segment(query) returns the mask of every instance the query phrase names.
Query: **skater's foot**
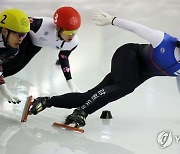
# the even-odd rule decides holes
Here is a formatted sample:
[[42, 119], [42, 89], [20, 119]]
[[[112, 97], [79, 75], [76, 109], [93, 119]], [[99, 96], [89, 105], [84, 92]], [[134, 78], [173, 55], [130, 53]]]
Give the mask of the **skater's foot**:
[[50, 100], [50, 97], [39, 97], [33, 100], [35, 101], [32, 102], [32, 106], [30, 110], [29, 114], [34, 114], [35, 115], [40, 112], [44, 110], [48, 105], [48, 100]]
[[75, 124], [75, 127], [81, 127], [85, 126], [86, 122], [85, 124], [85, 120], [88, 115], [88, 114], [83, 111], [82, 109], [78, 108], [74, 110], [73, 113], [68, 116], [67, 117], [65, 123], [65, 124], [69, 125], [70, 124]]

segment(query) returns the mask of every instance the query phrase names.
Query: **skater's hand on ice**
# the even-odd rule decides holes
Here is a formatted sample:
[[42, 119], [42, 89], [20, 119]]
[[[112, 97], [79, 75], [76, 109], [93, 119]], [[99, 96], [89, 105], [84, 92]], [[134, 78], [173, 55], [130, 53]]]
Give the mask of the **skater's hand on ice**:
[[112, 20], [115, 18], [105, 12], [100, 10], [98, 11], [97, 11], [93, 14], [92, 19], [93, 21], [94, 19], [95, 24], [99, 26], [103, 26], [112, 24]]
[[19, 104], [21, 102], [18, 98], [13, 96], [11, 100], [8, 100], [9, 103]]
[[21, 101], [15, 96], [13, 96], [13, 95], [8, 89], [6, 85], [7, 84], [1, 84], [0, 87], [0, 91], [3, 96], [7, 99], [9, 103], [13, 103], [16, 104], [17, 103], [18, 105]]
[[79, 90], [76, 85], [72, 82], [72, 79], [68, 80], [67, 79], [67, 84], [68, 86], [72, 93], [73, 92], [79, 92]]

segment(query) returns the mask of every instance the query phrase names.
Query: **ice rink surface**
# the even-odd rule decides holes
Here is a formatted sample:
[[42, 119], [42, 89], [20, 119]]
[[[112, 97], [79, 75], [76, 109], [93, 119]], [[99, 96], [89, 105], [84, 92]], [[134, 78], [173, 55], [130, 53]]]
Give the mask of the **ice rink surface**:
[[[25, 68], [15, 75], [5, 79], [8, 86], [22, 101], [19, 105], [8, 104], [0, 95], [0, 154], [97, 154], [179, 154], [180, 150], [180, 96], [176, 84], [175, 78], [169, 77], [156, 77], [149, 80], [144, 83], [131, 94], [104, 107], [88, 117], [86, 121], [87, 125], [84, 127], [85, 131], [83, 134], [52, 127], [52, 122], [63, 122], [66, 116], [72, 112], [72, 110], [53, 108], [48, 109], [36, 116], [30, 116], [26, 123], [20, 123], [23, 107], [27, 96], [33, 95], [33, 97], [59, 95], [69, 92], [66, 82], [60, 67], [54, 64], [58, 56], [58, 51], [49, 47], [45, 47], [35, 56]], [[99, 9], [103, 10], [112, 15], [138, 22], [145, 25], [168, 33], [176, 37], [180, 37], [180, 0], [153, 0], [149, 1], [139, 0], [1, 0], [0, 11], [10, 8], [18, 8], [24, 10], [30, 16], [45, 16], [52, 17], [54, 11], [59, 7], [68, 5], [72, 6], [78, 10], [82, 17], [82, 26], [78, 33], [80, 43], [76, 50], [71, 54], [70, 59], [71, 69], [74, 82], [82, 92], [85, 91], [99, 83], [110, 70], [110, 64], [111, 58], [115, 50], [120, 46], [126, 43], [132, 42], [137, 43], [147, 43], [146, 41], [131, 33], [112, 26], [101, 27], [95, 26], [91, 18], [93, 12]], [[114, 119], [108, 120], [101, 120], [100, 116], [103, 110], [110, 110]], [[161, 148], [157, 140], [166, 141], [169, 146], [165, 148]], [[161, 132], [165, 132], [163, 140]], [[167, 135], [169, 131], [171, 134]]]

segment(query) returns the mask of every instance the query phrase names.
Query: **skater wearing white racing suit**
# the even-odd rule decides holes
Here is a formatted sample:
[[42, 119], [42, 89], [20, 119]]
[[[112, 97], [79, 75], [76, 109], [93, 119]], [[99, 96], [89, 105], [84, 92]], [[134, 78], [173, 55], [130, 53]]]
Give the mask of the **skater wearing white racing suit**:
[[70, 88], [71, 92], [76, 92], [79, 90], [78, 89], [73, 82], [72, 79], [70, 68], [69, 60], [68, 58], [72, 51], [78, 46], [79, 40], [77, 35], [76, 34], [81, 24], [81, 19], [80, 15], [77, 10], [73, 8], [68, 6], [64, 6], [56, 10], [54, 14], [53, 19], [47, 17], [37, 18], [29, 17], [30, 23], [30, 31], [25, 38], [19, 48], [19, 51], [15, 58], [11, 61], [3, 65], [3, 67], [4, 73], [3, 71], [4, 77], [6, 77], [12, 75], [16, 73], [25, 67], [32, 58], [40, 51], [42, 47], [48, 46], [56, 49], [60, 51], [58, 55], [60, 64], [64, 75], [66, 79], [68, 87]]
[[36, 114], [46, 108], [52, 106], [60, 108], [76, 108], [73, 113], [66, 117], [66, 124], [74, 123], [80, 126], [84, 126], [86, 117], [101, 108], [107, 104], [123, 97], [131, 93], [140, 85], [147, 80], [152, 77], [159, 76], [166, 76], [177, 77], [180, 73], [180, 43], [178, 39], [166, 33], [146, 27], [146, 26], [130, 21], [122, 19], [117, 17], [113, 17], [106, 13], [102, 11], [98, 11], [94, 13], [92, 18], [98, 26], [112, 25], [117, 27], [134, 33], [138, 35], [149, 42], [149, 44], [138, 44], [130, 43], [120, 46], [115, 52], [112, 59], [111, 64], [111, 72], [106, 75], [105, 77], [98, 85], [84, 93], [69, 93], [62, 95], [58, 96], [46, 97], [39, 97], [34, 100], [32, 107], [30, 110], [31, 113]]

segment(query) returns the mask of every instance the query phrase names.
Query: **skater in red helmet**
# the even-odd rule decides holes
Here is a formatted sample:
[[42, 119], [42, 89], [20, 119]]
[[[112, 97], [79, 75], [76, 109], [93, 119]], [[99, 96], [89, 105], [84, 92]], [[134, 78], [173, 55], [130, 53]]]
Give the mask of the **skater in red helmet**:
[[76, 33], [79, 29], [81, 25], [81, 18], [79, 12], [74, 8], [69, 6], [65, 6], [57, 9], [52, 17], [29, 17], [30, 25], [30, 32], [27, 34], [22, 43], [19, 47], [19, 51], [17, 55], [12, 60], [7, 63], [3, 64], [3, 73], [4, 77], [8, 76], [13, 75], [23, 69], [28, 63], [41, 49], [41, 48], [46, 46], [51, 47], [59, 51], [59, 52], [58, 56], [60, 65], [66, 80], [67, 84], [70, 89], [71, 92], [77, 92], [78, 90], [72, 79], [70, 66], [69, 59], [69, 55], [75, 50], [78, 45], [79, 41], [79, 39]]

